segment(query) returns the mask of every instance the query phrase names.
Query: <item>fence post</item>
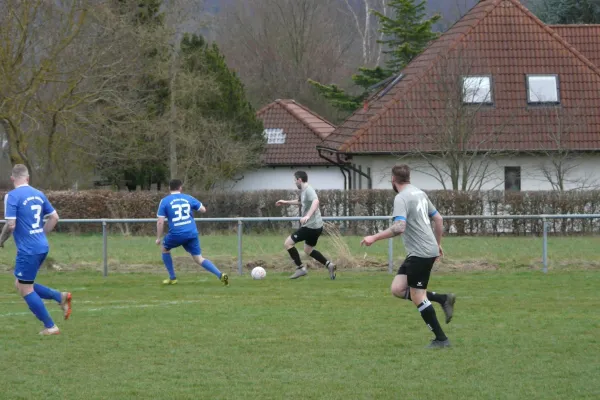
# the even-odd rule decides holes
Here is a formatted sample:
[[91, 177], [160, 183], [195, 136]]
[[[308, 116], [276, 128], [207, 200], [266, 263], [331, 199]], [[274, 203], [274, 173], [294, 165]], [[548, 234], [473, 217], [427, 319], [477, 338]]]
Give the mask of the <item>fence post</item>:
[[108, 273], [108, 269], [107, 248], [107, 223], [104, 219], [102, 222], [103, 245], [103, 277], [107, 277]]
[[[388, 239], [388, 273], [391, 274], [393, 273], [393, 269], [394, 265], [393, 260], [393, 238], [389, 238], [391, 239]], [[392, 225], [394, 221], [392, 219], [391, 223]]]
[[242, 250], [242, 242], [243, 228], [243, 224], [242, 220], [238, 220], [237, 234], [238, 256], [238, 271], [239, 275], [243, 274]]
[[547, 240], [547, 219], [544, 217], [542, 218], [543, 222], [543, 252], [542, 256], [543, 262], [543, 272], [547, 274], [548, 264], [548, 250], [547, 245], [548, 247]]

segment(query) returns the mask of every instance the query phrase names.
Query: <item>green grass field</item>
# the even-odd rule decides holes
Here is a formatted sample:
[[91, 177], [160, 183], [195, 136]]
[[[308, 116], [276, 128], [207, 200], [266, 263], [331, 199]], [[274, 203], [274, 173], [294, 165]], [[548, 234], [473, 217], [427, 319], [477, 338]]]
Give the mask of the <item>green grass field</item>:
[[[450, 271], [478, 270], [541, 269], [542, 253], [542, 239], [538, 237], [446, 237], [443, 243], [446, 255], [437, 268]], [[108, 238], [109, 271], [164, 272], [159, 250], [152, 237], [114, 235]], [[98, 235], [51, 234], [51, 259], [65, 270], [102, 269], [102, 237]], [[356, 236], [340, 237], [323, 236], [317, 246], [325, 255], [334, 259], [342, 258], [341, 266], [354, 269], [387, 269], [387, 241], [379, 242], [369, 248], [359, 247], [361, 238]], [[600, 237], [550, 237], [548, 242], [550, 269], [600, 269]], [[269, 269], [290, 270], [293, 266], [283, 247], [284, 235], [247, 235], [243, 236], [243, 264], [260, 262]], [[237, 270], [237, 236], [214, 235], [201, 237], [203, 254], [225, 270]], [[10, 240], [0, 252], [0, 270], [12, 270], [15, 254], [14, 243]], [[176, 266], [186, 271], [196, 269], [187, 254], [180, 248], [173, 251]], [[405, 255], [402, 240], [394, 240], [394, 259], [398, 260]], [[310, 259], [302, 254], [304, 259]]]
[[454, 346], [450, 349], [434, 351], [423, 349], [431, 337], [413, 304], [389, 297], [390, 275], [378, 272], [349, 272], [330, 282], [324, 273], [313, 273], [305, 280], [289, 281], [286, 274], [270, 273], [264, 282], [233, 275], [230, 288], [225, 288], [213, 277], [204, 273], [182, 275], [179, 286], [161, 287], [157, 275], [137, 273], [116, 275], [106, 278], [87, 272], [41, 273], [40, 282], [74, 292], [74, 310], [70, 321], [61, 321], [57, 305], [49, 306], [63, 332], [60, 336], [41, 338], [36, 335], [41, 326], [29, 313], [21, 299], [11, 291], [12, 279], [8, 274], [1, 275], [0, 335], [1, 339], [0, 387], [2, 399], [423, 399], [595, 399], [600, 397], [599, 331], [600, 275], [594, 271], [555, 272], [545, 275], [538, 272], [493, 272], [440, 274], [432, 279], [432, 287], [440, 291], [453, 290], [458, 296], [454, 321], [444, 327]]
[[[359, 238], [346, 238], [346, 248], [325, 237], [320, 248], [339, 257], [348, 250], [357, 267], [340, 271], [337, 281], [330, 281], [322, 270], [310, 272], [307, 278], [289, 281], [289, 261], [281, 253], [282, 236], [244, 236], [244, 262], [263, 260], [288, 271], [269, 270], [265, 281], [252, 281], [248, 275], [231, 274], [231, 286], [225, 289], [213, 275], [193, 269], [182, 251], [175, 251], [180, 284], [163, 288], [164, 269], [152, 238], [114, 236], [109, 239], [110, 275], [105, 279], [98, 271], [102, 257], [100, 236], [51, 235], [51, 255], [63, 271], [41, 270], [37, 281], [74, 294], [73, 315], [69, 321], [62, 321], [57, 305], [48, 304], [62, 335], [42, 338], [36, 334], [42, 328], [14, 290], [10, 269], [15, 256], [12, 240], [0, 254], [0, 324], [0, 399], [467, 399], [600, 399], [599, 323], [600, 281], [598, 238], [550, 238], [551, 269], [547, 275], [540, 272], [541, 238], [446, 238], [446, 258], [432, 278], [430, 288], [439, 292], [452, 291], [458, 295], [454, 320], [443, 327], [453, 343], [452, 349], [433, 351], [423, 349], [432, 337], [413, 304], [389, 296], [390, 275], [371, 266], [386, 262], [387, 243], [377, 244], [366, 252], [357, 246]], [[224, 269], [235, 269], [236, 237], [210, 236], [201, 239], [206, 256], [220, 261]], [[443, 318], [442, 309], [435, 305], [438, 317]], [[400, 244], [394, 255], [402, 257]]]

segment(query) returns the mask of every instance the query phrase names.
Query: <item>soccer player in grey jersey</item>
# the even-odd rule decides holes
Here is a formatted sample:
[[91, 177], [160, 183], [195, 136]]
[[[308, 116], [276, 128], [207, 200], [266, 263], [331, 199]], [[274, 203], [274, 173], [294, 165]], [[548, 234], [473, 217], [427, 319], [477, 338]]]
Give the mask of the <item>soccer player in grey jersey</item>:
[[[452, 319], [455, 298], [455, 294], [441, 294], [426, 291], [432, 268], [438, 257], [443, 256], [441, 241], [443, 230], [443, 218], [423, 191], [410, 184], [410, 169], [408, 165], [397, 165], [392, 170], [392, 187], [397, 194], [394, 201], [393, 224], [390, 228], [375, 235], [364, 237], [361, 244], [368, 246], [379, 240], [386, 239], [403, 234], [403, 240], [407, 255], [391, 285], [391, 291], [394, 296], [412, 301], [417, 307], [423, 319], [427, 325], [435, 334], [435, 338], [428, 347], [433, 348], [449, 347], [450, 343], [443, 331], [437, 319], [435, 311], [430, 300], [441, 304], [446, 316], [446, 324]], [[433, 220], [433, 231], [431, 226]]]
[[326, 259], [318, 250], [314, 249], [323, 230], [323, 222], [319, 208], [319, 201], [315, 190], [308, 183], [308, 177], [306, 172], [302, 171], [297, 171], [294, 175], [294, 181], [298, 189], [301, 190], [301, 197], [300, 201], [294, 200], [290, 201], [280, 200], [276, 202], [276, 206], [289, 205], [302, 205], [302, 217], [300, 220], [301, 227], [284, 241], [284, 246], [297, 267], [293, 275], [289, 278], [294, 279], [307, 275], [306, 267], [302, 263], [300, 256], [295, 246], [296, 243], [304, 241], [304, 252], [325, 266], [329, 270], [330, 279], [334, 280], [336, 276], [336, 266], [331, 261]]

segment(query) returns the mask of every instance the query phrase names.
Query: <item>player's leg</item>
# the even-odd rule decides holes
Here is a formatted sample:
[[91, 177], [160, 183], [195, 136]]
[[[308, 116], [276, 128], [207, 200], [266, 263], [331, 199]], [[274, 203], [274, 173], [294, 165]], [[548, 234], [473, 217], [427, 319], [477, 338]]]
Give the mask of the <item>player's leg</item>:
[[23, 298], [27, 304], [32, 313], [43, 323], [45, 328], [40, 334], [45, 335], [52, 335], [60, 333], [49, 314], [42, 299], [34, 289], [34, 282], [41, 263], [44, 261], [46, 254], [40, 255], [17, 255], [16, 264], [14, 274], [16, 278], [15, 285], [16, 289]]
[[396, 297], [409, 300], [410, 298], [410, 291], [408, 287], [406, 272], [401, 265], [397, 275], [394, 278], [391, 285], [391, 293]]
[[228, 279], [228, 275], [226, 273], [222, 273], [209, 259], [205, 259], [201, 254], [200, 240], [196, 237], [183, 244], [184, 249], [190, 253], [193, 259], [197, 264], [213, 274], [218, 277], [225, 286], [229, 285]]
[[314, 248], [317, 244], [319, 238], [322, 233], [322, 228], [320, 229], [311, 229], [309, 233], [306, 238], [304, 246], [304, 252], [311, 257], [319, 262], [323, 265], [328, 269], [330, 275], [330, 279], [334, 280], [336, 276], [336, 266], [329, 260], [324, 257], [323, 254]]
[[427, 294], [427, 298], [432, 301], [440, 304], [441, 305], [445, 315], [445, 323], [448, 324], [451, 320], [453, 316], [454, 305], [456, 300], [456, 296], [452, 293], [442, 294], [434, 292], [429, 292], [428, 290]]
[[174, 248], [178, 247], [179, 245], [173, 237], [168, 234], [164, 238], [161, 248], [162, 258], [165, 267], [169, 274], [169, 278], [163, 281], [163, 284], [176, 284], [177, 280], [174, 268], [172, 257], [170, 251]]
[[298, 242], [302, 241], [301, 237], [303, 234], [300, 230], [287, 237], [284, 243], [284, 247], [287, 251], [297, 268], [302, 268], [303, 266], [300, 255], [295, 246]]
[[428, 347], [432, 348], [450, 347], [450, 343], [447, 337], [443, 331], [437, 318], [435, 310], [432, 304], [428, 298], [426, 290], [433, 264], [435, 260], [431, 259], [415, 257], [411, 257], [411, 260], [407, 266], [407, 282], [410, 289], [410, 296], [413, 303], [418, 309], [423, 319], [431, 331], [435, 334], [435, 338]]
[[307, 268], [303, 264], [301, 260], [300, 256], [295, 246], [297, 243], [305, 241], [308, 233], [307, 228], [302, 227], [291, 235], [285, 240], [284, 245], [296, 266], [295, 272], [290, 276], [290, 279], [296, 279], [303, 276], [307, 275]]
[[33, 287], [34, 291], [38, 294], [40, 298], [44, 299], [53, 300], [57, 302], [63, 312], [64, 319], [66, 320], [70, 317], [72, 309], [71, 306], [72, 298], [72, 294], [69, 292], [61, 292], [57, 290], [47, 287], [37, 283], [34, 283]]
[[[404, 263], [398, 270], [398, 274], [394, 279], [391, 289], [393, 296], [407, 300], [412, 300], [410, 290], [408, 290], [408, 285], [406, 275], [406, 267]], [[456, 297], [453, 293], [446, 294], [442, 294], [427, 291], [426, 294], [428, 299], [431, 301], [437, 302], [442, 305], [446, 318], [446, 323], [449, 323], [453, 315], [453, 309]]]

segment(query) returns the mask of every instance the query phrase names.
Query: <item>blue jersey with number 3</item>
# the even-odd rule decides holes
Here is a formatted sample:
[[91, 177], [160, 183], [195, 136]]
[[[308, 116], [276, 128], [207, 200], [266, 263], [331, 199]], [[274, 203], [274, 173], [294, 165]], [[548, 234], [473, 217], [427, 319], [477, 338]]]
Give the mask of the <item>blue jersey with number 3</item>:
[[5, 197], [5, 220], [16, 219], [16, 226], [13, 235], [17, 249], [20, 254], [32, 255], [43, 254], [49, 252], [49, 247], [47, 239], [43, 229], [43, 218], [55, 211], [45, 195], [40, 191], [28, 185], [22, 185], [9, 192]]
[[200, 201], [189, 195], [180, 193], [174, 193], [161, 200], [157, 215], [159, 217], [164, 217], [168, 220], [169, 228], [169, 235], [184, 238], [190, 238], [198, 235], [197, 228], [193, 216], [193, 211], [198, 211], [202, 205]]

